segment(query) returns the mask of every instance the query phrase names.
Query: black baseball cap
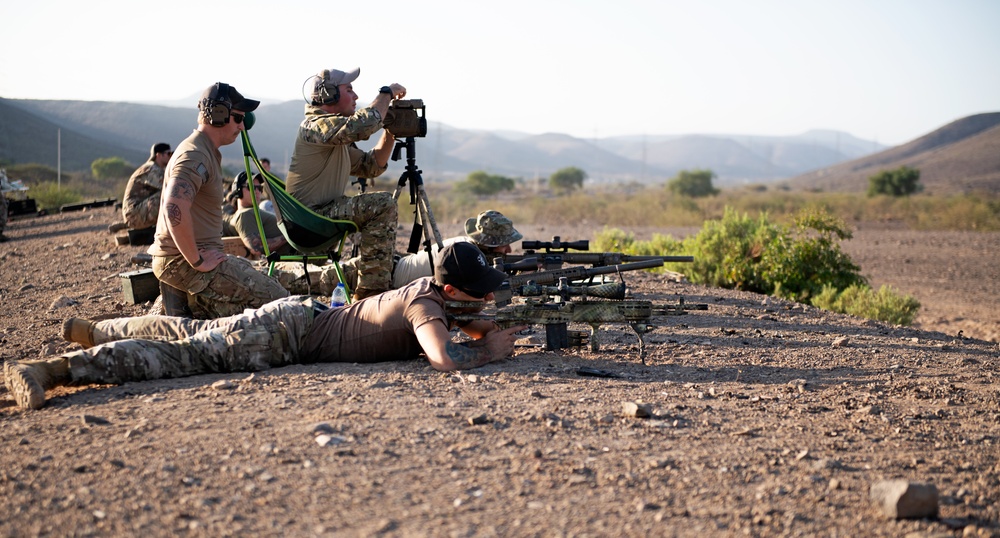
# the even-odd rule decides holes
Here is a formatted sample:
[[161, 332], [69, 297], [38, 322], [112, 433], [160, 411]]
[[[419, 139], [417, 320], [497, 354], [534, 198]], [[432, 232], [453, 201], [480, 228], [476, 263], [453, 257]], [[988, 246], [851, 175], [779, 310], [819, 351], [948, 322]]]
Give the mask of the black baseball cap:
[[225, 83], [217, 82], [203, 91], [199, 105], [199, 109], [204, 109], [209, 102], [227, 102], [232, 109], [238, 110], [244, 112], [253, 112], [259, 105], [260, 101], [244, 98], [236, 89], [236, 88]]
[[508, 275], [490, 266], [484, 255], [474, 244], [467, 242], [456, 242], [439, 251], [435, 259], [434, 276], [435, 282], [439, 285], [449, 284], [470, 295], [477, 298], [483, 298], [500, 287]]

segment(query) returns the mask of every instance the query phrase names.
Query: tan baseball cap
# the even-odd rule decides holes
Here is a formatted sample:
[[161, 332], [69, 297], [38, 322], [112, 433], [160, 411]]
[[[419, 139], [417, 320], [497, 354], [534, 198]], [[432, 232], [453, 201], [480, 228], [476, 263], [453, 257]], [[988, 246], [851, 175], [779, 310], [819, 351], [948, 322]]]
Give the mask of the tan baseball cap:
[[466, 235], [479, 245], [487, 247], [498, 247], [511, 244], [519, 240], [523, 237], [513, 226], [511, 220], [495, 210], [488, 210], [481, 213], [476, 217], [468, 219], [465, 224]]

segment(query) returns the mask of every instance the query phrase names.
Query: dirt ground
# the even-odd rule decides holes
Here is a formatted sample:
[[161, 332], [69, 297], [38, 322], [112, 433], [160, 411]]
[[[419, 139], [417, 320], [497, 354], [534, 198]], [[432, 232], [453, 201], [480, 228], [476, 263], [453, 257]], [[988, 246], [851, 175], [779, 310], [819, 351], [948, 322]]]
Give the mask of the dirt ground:
[[[1000, 536], [1000, 346], [1000, 235], [860, 228], [845, 247], [875, 286], [889, 284], [924, 304], [916, 327], [891, 326], [752, 294], [675, 282], [659, 274], [626, 273], [634, 296], [661, 304], [705, 303], [708, 310], [652, 318], [658, 328], [647, 336], [647, 366], [639, 361], [637, 336], [624, 326], [605, 326], [600, 334], [601, 351], [571, 349], [550, 352], [523, 346], [512, 359], [457, 374], [438, 373], [422, 361], [375, 364], [321, 364], [264, 371], [51, 391], [45, 409], [21, 412], [0, 388], [0, 534], [7, 536], [741, 536]], [[116, 246], [106, 231], [112, 208], [12, 221], [0, 249], [0, 354], [4, 360], [30, 359], [77, 349], [60, 337], [64, 318], [139, 315], [149, 306], [125, 303], [119, 273], [137, 269], [129, 260], [141, 247]], [[883, 478], [930, 482], [939, 492], [939, 516], [926, 519], [890, 520], [869, 499], [869, 487]], [[529, 239], [587, 238], [597, 231], [519, 226]], [[624, 411], [628, 402], [647, 405], [651, 416], [640, 419]], [[614, 378], [580, 376], [580, 366], [607, 370]]]

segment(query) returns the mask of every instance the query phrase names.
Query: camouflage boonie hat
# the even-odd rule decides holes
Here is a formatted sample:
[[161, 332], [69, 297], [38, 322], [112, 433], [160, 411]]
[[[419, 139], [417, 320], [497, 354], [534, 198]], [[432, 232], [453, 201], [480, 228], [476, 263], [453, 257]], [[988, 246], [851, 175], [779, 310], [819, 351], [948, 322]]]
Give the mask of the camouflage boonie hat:
[[466, 235], [479, 245], [487, 247], [498, 247], [511, 244], [519, 240], [523, 237], [513, 226], [511, 220], [495, 210], [488, 210], [481, 213], [476, 217], [467, 219], [465, 226]]

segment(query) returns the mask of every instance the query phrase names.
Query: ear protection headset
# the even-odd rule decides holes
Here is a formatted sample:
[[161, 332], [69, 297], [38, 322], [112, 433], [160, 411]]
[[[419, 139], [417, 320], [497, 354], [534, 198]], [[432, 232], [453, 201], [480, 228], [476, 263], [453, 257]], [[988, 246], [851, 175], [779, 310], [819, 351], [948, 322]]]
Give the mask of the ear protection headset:
[[228, 84], [219, 82], [216, 89], [202, 102], [202, 113], [213, 127], [220, 127], [229, 123], [232, 108], [232, 104], [229, 98], [229, 90], [230, 88]]
[[[325, 70], [317, 76], [318, 80], [316, 86], [313, 96], [312, 103], [313, 106], [331, 105], [335, 104], [339, 101], [340, 93], [338, 86], [329, 84], [329, 70]], [[330, 87], [332, 86], [332, 94]]]

